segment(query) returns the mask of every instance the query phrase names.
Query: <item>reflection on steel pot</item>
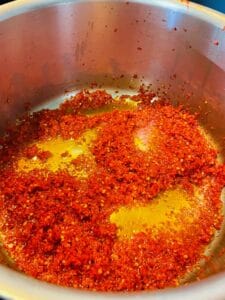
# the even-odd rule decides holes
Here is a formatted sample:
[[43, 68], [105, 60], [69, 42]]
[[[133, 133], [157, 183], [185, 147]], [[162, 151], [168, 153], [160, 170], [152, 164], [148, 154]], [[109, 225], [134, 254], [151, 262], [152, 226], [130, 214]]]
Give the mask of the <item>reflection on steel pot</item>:
[[[143, 83], [152, 84], [153, 89], [157, 89], [173, 101], [179, 101], [199, 113], [200, 120], [222, 147], [225, 127], [225, 30], [225, 16], [214, 11], [186, 1], [168, 0], [104, 1], [54, 0], [20, 0], [0, 7], [0, 116], [1, 131], [8, 122], [12, 121], [25, 110], [27, 102], [31, 104], [32, 108], [55, 105], [67, 95], [94, 82], [104, 88], [121, 90], [129, 93]], [[182, 299], [224, 299], [225, 271], [225, 256], [219, 255], [225, 246], [225, 237], [223, 227], [213, 246], [212, 260], [203, 266], [201, 274], [202, 280], [178, 288], [148, 293], [107, 294], [82, 291], [54, 286], [28, 277], [2, 265], [0, 269], [0, 294], [15, 299], [66, 299], [126, 299]]]

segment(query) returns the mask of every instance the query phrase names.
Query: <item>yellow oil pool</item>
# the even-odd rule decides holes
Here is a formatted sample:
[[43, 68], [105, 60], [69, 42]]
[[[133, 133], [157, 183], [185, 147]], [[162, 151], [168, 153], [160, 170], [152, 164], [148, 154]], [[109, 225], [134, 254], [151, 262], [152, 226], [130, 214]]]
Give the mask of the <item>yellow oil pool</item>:
[[[198, 211], [197, 207], [203, 205], [204, 199], [196, 192], [195, 194], [196, 200], [191, 197], [184, 191], [180, 189], [173, 189], [165, 192], [152, 200], [152, 202], [144, 206], [124, 207], [126, 206], [121, 207], [110, 215], [110, 222], [116, 224], [118, 228], [118, 238], [131, 238], [135, 233], [143, 232], [147, 229], [151, 229], [156, 233], [162, 229], [176, 232], [185, 229], [186, 224], [191, 224], [198, 215]], [[193, 205], [193, 200], [196, 203]]]
[[80, 138], [76, 140], [72, 139], [66, 140], [60, 137], [35, 143], [38, 148], [43, 151], [50, 151], [52, 155], [44, 162], [39, 159], [36, 156], [30, 159], [23, 157], [20, 158], [17, 165], [17, 170], [20, 171], [28, 172], [35, 169], [47, 169], [50, 171], [54, 172], [65, 169], [72, 175], [80, 177], [87, 177], [88, 173], [86, 169], [77, 171], [75, 167], [72, 163], [73, 160], [77, 158], [81, 155], [87, 156], [92, 162], [92, 167], [94, 164], [94, 157], [91, 152], [90, 148], [94, 141], [97, 137], [97, 129], [91, 129], [93, 130], [88, 130], [82, 134]]
[[119, 97], [117, 98], [115, 98], [112, 103], [108, 104], [96, 109], [86, 109], [81, 112], [83, 114], [89, 116], [97, 115], [109, 112], [111, 112], [115, 110], [121, 110], [119, 111], [128, 110], [133, 110], [137, 109], [139, 103], [138, 101], [134, 101], [128, 97], [128, 98], [123, 99], [122, 103]]

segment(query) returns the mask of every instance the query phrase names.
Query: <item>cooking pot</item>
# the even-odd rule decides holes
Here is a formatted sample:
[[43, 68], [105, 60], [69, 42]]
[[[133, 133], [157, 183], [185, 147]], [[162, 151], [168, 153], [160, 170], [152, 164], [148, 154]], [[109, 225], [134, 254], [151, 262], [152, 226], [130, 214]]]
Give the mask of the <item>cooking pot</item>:
[[[103, 0], [46, 0], [20, 0], [0, 7], [0, 128], [2, 132], [7, 124], [23, 113], [29, 103], [32, 109], [57, 106], [62, 100], [82, 88], [93, 85], [114, 91], [118, 90], [122, 93], [133, 93], [142, 84], [152, 84], [152, 89], [174, 103], [179, 101], [194, 112], [198, 112], [200, 121], [214, 137], [222, 151], [224, 139], [225, 123], [225, 16], [212, 10], [187, 1], [167, 0], [115, 0], [111, 1]], [[103, 293], [89, 292], [55, 286], [28, 277], [3, 265], [0, 266], [0, 294], [11, 299], [31, 300], [84, 299], [152, 299], [156, 300], [175, 299], [189, 299], [220, 300], [225, 299], [225, 256], [221, 254], [225, 244], [225, 232], [223, 228], [218, 234], [212, 247], [212, 259], [202, 266], [201, 275], [196, 282], [194, 274], [189, 279], [190, 283], [177, 288], [160, 291], [136, 293]]]

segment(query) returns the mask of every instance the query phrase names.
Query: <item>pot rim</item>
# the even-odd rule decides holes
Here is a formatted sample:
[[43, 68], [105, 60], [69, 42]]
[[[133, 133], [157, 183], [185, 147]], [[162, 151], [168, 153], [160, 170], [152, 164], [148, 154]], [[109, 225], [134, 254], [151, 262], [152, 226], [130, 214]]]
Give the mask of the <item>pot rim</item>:
[[[7, 297], [11, 299], [26, 300], [62, 300], [73, 300], [77, 299], [92, 300], [102, 300], [106, 298], [106, 293], [82, 291], [83, 290], [75, 290], [71, 288], [65, 288], [40, 281], [17, 272], [4, 266], [0, 266], [0, 290], [1, 296]], [[129, 299], [144, 300], [167, 300], [171, 299], [176, 300], [189, 300], [187, 299], [197, 300], [201, 299], [208, 300], [217, 300], [225, 299], [224, 293], [225, 279], [225, 272], [214, 275], [209, 278], [200, 281], [192, 283], [187, 286], [182, 286], [175, 289], [171, 288], [159, 291], [148, 292], [122, 293], [107, 293], [107, 299], [123, 300], [129, 297]], [[148, 4], [154, 6], [169, 8], [193, 16], [217, 27], [223, 29], [225, 24], [225, 14], [220, 13], [212, 9], [190, 2], [188, 4], [180, 0], [129, 0], [130, 3]], [[64, 5], [68, 3], [86, 3], [103, 2], [108, 0], [22, 0], [18, 0], [0, 6], [0, 26], [1, 22], [24, 13], [56, 5]], [[109, 0], [113, 2], [121, 2], [126, 0]]]
[[[164, 7], [173, 9], [175, 7], [177, 11], [186, 13], [186, 14], [194, 16], [200, 19], [219, 27], [223, 28], [225, 24], [225, 14], [219, 12], [210, 8], [185, 0], [130, 0], [127, 2], [131, 3], [150, 4], [154, 6]], [[6, 20], [10, 18], [24, 13], [43, 8], [50, 7], [56, 5], [64, 5], [68, 3], [76, 2], [77, 3], [104, 2], [107, 0], [46, 0], [17, 0], [0, 6], [0, 21]], [[125, 0], [109, 0], [115, 2], [125, 2]]]

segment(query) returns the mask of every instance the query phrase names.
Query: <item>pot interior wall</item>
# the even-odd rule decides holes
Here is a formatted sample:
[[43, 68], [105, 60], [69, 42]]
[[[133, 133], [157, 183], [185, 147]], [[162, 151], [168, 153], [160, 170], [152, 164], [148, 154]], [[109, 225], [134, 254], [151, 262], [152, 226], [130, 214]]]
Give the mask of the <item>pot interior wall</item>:
[[[119, 1], [112, 2], [106, 1], [75, 1], [33, 10], [0, 22], [0, 100], [1, 130], [7, 123], [12, 121], [24, 111], [29, 102], [33, 109], [44, 104], [51, 104], [52, 99], [61, 99], [70, 92], [89, 86], [94, 83], [103, 88], [133, 92], [142, 84], [152, 84], [152, 89], [165, 96], [173, 102], [180, 102], [198, 112], [201, 123], [207, 128], [223, 150], [223, 146], [225, 127], [225, 32], [219, 27], [192, 13], [192, 9], [185, 4], [181, 4], [176, 8], [157, 5], [150, 1], [131, 2]], [[222, 231], [219, 237], [214, 258], [205, 269], [203, 276], [225, 269], [225, 256], [218, 256], [218, 252], [225, 246], [225, 235]]]

